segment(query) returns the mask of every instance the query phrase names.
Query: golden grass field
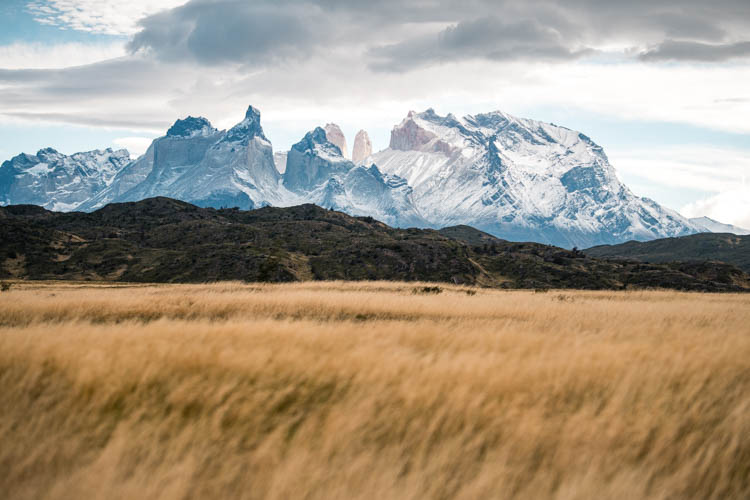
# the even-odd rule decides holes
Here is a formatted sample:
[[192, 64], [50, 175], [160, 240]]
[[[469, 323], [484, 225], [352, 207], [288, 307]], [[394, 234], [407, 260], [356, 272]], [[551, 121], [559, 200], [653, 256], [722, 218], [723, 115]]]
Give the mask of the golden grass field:
[[493, 291], [440, 285], [441, 294], [412, 293], [432, 284], [376, 283], [239, 284], [126, 286], [18, 283], [0, 295], [0, 497], [11, 499], [202, 499], [207, 498], [304, 499], [611, 499], [750, 498], [750, 295], [718, 295], [654, 292]]

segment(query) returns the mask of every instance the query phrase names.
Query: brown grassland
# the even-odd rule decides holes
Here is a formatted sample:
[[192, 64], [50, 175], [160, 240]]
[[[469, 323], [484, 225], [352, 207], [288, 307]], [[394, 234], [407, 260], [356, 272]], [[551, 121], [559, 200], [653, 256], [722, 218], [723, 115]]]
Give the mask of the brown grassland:
[[26, 282], [0, 293], [0, 497], [12, 499], [52, 498], [443, 499], [511, 498], [602, 499], [750, 498], [750, 295], [649, 292], [498, 291], [439, 285], [395, 283], [309, 283], [285, 285], [115, 285], [37, 284]]

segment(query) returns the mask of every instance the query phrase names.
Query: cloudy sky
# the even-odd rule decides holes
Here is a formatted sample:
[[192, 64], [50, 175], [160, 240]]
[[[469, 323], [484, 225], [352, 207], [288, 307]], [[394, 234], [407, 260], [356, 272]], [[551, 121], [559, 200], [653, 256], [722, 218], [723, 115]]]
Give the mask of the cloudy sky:
[[750, 0], [462, 0], [244, 0], [0, 0], [0, 161], [50, 145], [65, 153], [111, 146], [140, 153], [178, 117], [201, 114], [223, 129], [241, 120], [248, 103], [262, 110], [264, 128], [276, 149], [286, 149], [314, 126], [333, 121], [341, 125], [350, 141], [360, 127], [369, 131], [376, 149], [387, 147], [390, 129], [412, 109], [462, 115], [496, 109], [581, 130], [603, 146], [620, 176], [637, 194], [650, 197], [689, 216], [706, 215], [750, 228]]

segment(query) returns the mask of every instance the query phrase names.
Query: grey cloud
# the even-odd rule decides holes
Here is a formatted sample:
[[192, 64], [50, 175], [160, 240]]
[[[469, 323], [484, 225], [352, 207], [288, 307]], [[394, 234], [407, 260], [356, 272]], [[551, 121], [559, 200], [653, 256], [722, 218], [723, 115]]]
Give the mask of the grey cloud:
[[683, 12], [671, 12], [654, 15], [651, 23], [662, 28], [666, 37], [677, 38], [692, 37], [704, 40], [720, 40], [726, 36], [726, 30], [717, 25], [713, 19], [693, 15], [689, 15]]
[[[60, 69], [40, 69], [12, 70], [0, 69], [0, 82], [6, 87], [4, 92], [0, 93], [0, 103], [6, 103], [7, 108], [15, 107], [15, 101], [8, 102], [7, 96], [12, 91], [24, 93], [33, 89], [35, 96], [48, 98], [59, 102], [69, 98], [85, 97], [90, 99], [115, 94], [122, 96], [138, 96], [142, 91], [152, 89], [155, 84], [164, 81], [165, 70], [157, 63], [151, 60], [135, 57], [125, 57], [89, 65]], [[169, 69], [173, 79], [179, 79], [179, 68]]]
[[315, 45], [324, 42], [332, 32], [331, 27], [319, 9], [312, 5], [301, 4], [290, 7], [283, 2], [248, 2], [232, 0], [217, 1], [195, 0], [181, 7], [146, 18], [141, 23], [142, 29], [129, 44], [130, 51], [136, 52], [143, 50], [151, 51], [161, 60], [194, 60], [206, 65], [213, 65], [225, 63], [244, 63], [255, 64], [279, 60], [305, 57]]
[[721, 62], [738, 58], [750, 58], [750, 41], [724, 44], [712, 44], [690, 41], [667, 40], [654, 48], [639, 55], [641, 60], [650, 62], [659, 61], [684, 61], [707, 62]]
[[746, 103], [750, 102], [750, 98], [732, 97], [734, 98], [729, 98], [715, 99], [714, 102], [718, 104], [727, 103], [733, 104]]
[[372, 49], [368, 52], [373, 60], [371, 67], [376, 70], [385, 71], [403, 71], [438, 62], [446, 62], [470, 59], [487, 59], [501, 61], [524, 60], [571, 60], [591, 52], [590, 48], [571, 48], [558, 31], [529, 20], [507, 23], [495, 17], [486, 17], [453, 25], [434, 35], [422, 37]]
[[75, 124], [73, 125], [112, 127], [137, 130], [145, 130], [164, 131], [169, 125], [170, 121], [158, 120], [144, 120], [139, 115], [131, 118], [123, 116], [109, 116], [105, 117], [87, 116], [86, 117], [71, 113], [16, 112], [9, 112], [2, 115], [14, 118], [18, 118], [30, 121], [38, 121], [62, 123]]
[[[96, 126], [101, 125], [131, 127], [135, 129], [161, 129], [166, 123], [151, 118], [158, 113], [155, 109], [153, 96], [160, 95], [162, 101], [169, 98], [196, 75], [193, 70], [171, 65], [167, 67], [154, 61], [142, 58], [126, 57], [90, 65], [62, 69], [32, 70], [0, 70], [0, 115], [31, 120], [40, 120]], [[116, 115], [112, 109], [119, 109]]]
[[363, 62], [372, 69], [383, 71], [404, 71], [414, 67], [479, 58], [498, 61], [521, 60], [566, 61], [590, 54], [597, 46], [625, 42], [637, 47], [656, 46], [642, 55], [641, 60], [689, 59], [705, 61], [723, 60], [744, 55], [745, 45], [726, 42], [750, 30], [750, 3], [746, 0], [633, 0], [528, 0], [521, 2], [510, 0], [417, 0], [406, 2], [402, 0], [253, 0], [192, 0], [183, 6], [146, 18], [141, 23], [142, 29], [130, 43], [130, 50], [150, 52], [160, 60], [197, 62], [204, 65], [237, 64], [256, 66], [330, 56], [333, 47], [352, 47], [353, 59]]

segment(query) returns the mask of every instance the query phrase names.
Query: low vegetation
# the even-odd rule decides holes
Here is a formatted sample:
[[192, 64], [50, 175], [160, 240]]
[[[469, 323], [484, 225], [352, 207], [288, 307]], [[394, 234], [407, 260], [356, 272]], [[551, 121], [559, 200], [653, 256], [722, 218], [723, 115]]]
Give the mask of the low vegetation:
[[678, 261], [687, 262], [705, 262], [718, 261], [734, 265], [746, 272], [750, 272], [750, 235], [738, 235], [722, 233], [701, 233], [677, 238], [667, 238], [644, 242], [631, 241], [617, 245], [605, 245], [593, 247], [584, 251], [588, 256], [599, 258], [611, 258], [635, 260], [640, 262], [667, 263]]
[[578, 498], [750, 498], [750, 295], [708, 294], [669, 292], [502, 291], [445, 284], [380, 282], [311, 282], [296, 284], [145, 285], [16, 282], [0, 296], [0, 489], [7, 499], [118, 498], [377, 499]]
[[55, 213], [30, 205], [0, 207], [0, 279], [11, 279], [199, 283], [210, 281], [240, 280], [250, 282], [274, 282], [356, 280], [423, 281], [500, 288], [646, 289], [651, 288], [717, 292], [750, 291], [750, 275], [729, 263], [712, 262], [648, 264], [631, 261], [610, 261], [588, 257], [577, 249], [570, 250], [534, 243], [507, 242], [467, 226], [448, 227], [440, 230], [391, 228], [369, 217], [356, 217], [310, 205], [282, 208], [266, 207], [250, 211], [203, 208], [169, 198], [151, 198], [139, 202], [111, 204], [93, 213]]

